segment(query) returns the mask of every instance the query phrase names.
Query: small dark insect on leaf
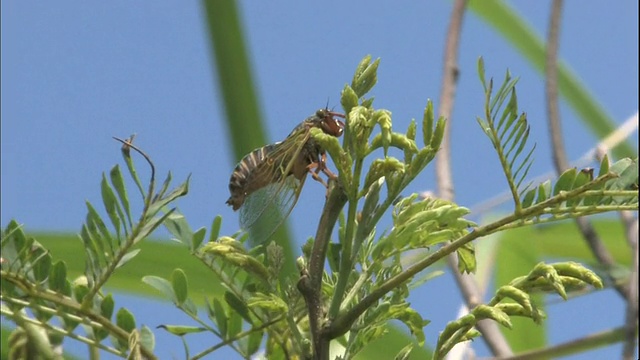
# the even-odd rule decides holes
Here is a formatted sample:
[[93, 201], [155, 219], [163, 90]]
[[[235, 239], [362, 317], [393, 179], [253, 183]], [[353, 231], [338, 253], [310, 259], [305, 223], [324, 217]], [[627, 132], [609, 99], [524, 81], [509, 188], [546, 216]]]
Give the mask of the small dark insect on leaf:
[[584, 168], [580, 170], [580, 172], [587, 175], [590, 182], [591, 181], [593, 180], [594, 170], [593, 168]]
[[229, 184], [230, 196], [226, 203], [235, 210], [240, 210], [240, 225], [243, 230], [250, 230], [261, 218], [268, 224], [268, 228], [261, 237], [265, 241], [286, 218], [296, 203], [308, 172], [316, 180], [327, 185], [318, 173], [322, 172], [330, 178], [336, 178], [326, 166], [326, 152], [310, 135], [310, 128], [319, 128], [326, 134], [338, 137], [343, 133], [344, 123], [334, 117], [344, 118], [344, 115], [321, 108], [293, 129], [284, 141], [258, 148], [247, 155], [237, 164], [231, 176]]

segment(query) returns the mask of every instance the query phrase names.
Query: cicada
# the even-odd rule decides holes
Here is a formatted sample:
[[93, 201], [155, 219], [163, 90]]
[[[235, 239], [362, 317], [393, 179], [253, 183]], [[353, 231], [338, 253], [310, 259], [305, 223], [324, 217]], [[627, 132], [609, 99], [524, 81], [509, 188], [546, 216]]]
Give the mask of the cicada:
[[[250, 232], [254, 243], [260, 243], [269, 238], [290, 213], [297, 201], [308, 173], [316, 180], [327, 186], [323, 179], [319, 176], [320, 171], [332, 179], [336, 176], [326, 168], [326, 152], [310, 135], [310, 129], [315, 127], [332, 136], [339, 137], [343, 134], [344, 123], [334, 117], [344, 118], [344, 115], [327, 109], [321, 109], [293, 129], [284, 141], [258, 148], [247, 155], [237, 164], [231, 176], [229, 184], [230, 196], [226, 203], [233, 207], [233, 211], [240, 210], [240, 225], [243, 230]], [[259, 229], [255, 227], [258, 223], [265, 227]]]

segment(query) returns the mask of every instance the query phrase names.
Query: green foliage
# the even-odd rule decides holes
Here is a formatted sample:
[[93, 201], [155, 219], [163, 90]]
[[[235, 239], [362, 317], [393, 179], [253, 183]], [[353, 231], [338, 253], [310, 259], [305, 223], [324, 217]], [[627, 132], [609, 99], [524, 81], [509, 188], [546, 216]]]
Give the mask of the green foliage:
[[[509, 2], [502, 0], [471, 0], [468, 5], [469, 9], [495, 29], [520, 55], [540, 74], [544, 74], [546, 50], [544, 40], [532, 27], [527, 20], [521, 16], [511, 7]], [[579, 115], [580, 119], [584, 124], [596, 137], [601, 139], [612, 133], [616, 128], [616, 121], [602, 106], [567, 63], [559, 60], [558, 73], [558, 89], [560, 94], [575, 113]], [[637, 150], [630, 141], [626, 141], [621, 143], [612, 150], [616, 158], [631, 157], [637, 155]]]
[[[101, 183], [101, 190], [104, 207], [112, 226], [110, 230], [97, 210], [87, 201], [88, 213], [80, 234], [86, 257], [84, 274], [72, 281], [68, 278], [66, 262], [60, 261], [53, 262], [51, 253], [32, 238], [26, 236], [17, 222], [12, 221], [2, 233], [2, 283], [3, 315], [11, 317], [18, 326], [17, 333], [27, 329], [29, 347], [36, 345], [38, 353], [47, 354], [54, 344], [51, 339], [69, 337], [85, 342], [94, 347], [122, 356], [155, 358], [152, 353], [154, 344], [153, 332], [144, 327], [137, 329], [134, 317], [126, 308], [119, 308], [113, 319], [115, 303], [111, 294], [103, 294], [101, 290], [113, 274], [135, 258], [140, 250], [131, 248], [152, 233], [175, 209], [165, 209], [169, 204], [187, 193], [188, 181], [168, 192], [171, 178], [170, 173], [159, 191], [155, 191], [155, 169], [148, 156], [134, 146], [131, 138], [123, 142], [122, 152], [130, 174], [141, 193], [144, 206], [138, 222], [132, 221], [130, 204], [123, 177], [117, 165], [110, 172], [111, 185], [104, 174]], [[136, 150], [148, 160], [152, 170], [148, 190], [144, 192], [130, 155], [130, 149]], [[175, 288], [182, 290], [177, 293], [183, 298], [186, 291], [186, 277], [175, 276]], [[73, 332], [81, 324], [88, 336], [81, 337]], [[53, 317], [58, 317], [62, 326], [54, 325], [51, 321]], [[42, 326], [43, 332], [28, 331], [35, 326]], [[102, 341], [111, 335], [113, 347]], [[32, 312], [33, 317], [24, 311], [28, 308]]]
[[469, 314], [449, 323], [439, 337], [434, 358], [438, 359], [443, 357], [458, 342], [469, 340], [479, 335], [473, 328], [479, 320], [490, 319], [495, 321], [507, 328], [512, 328], [511, 317], [526, 317], [538, 324], [547, 316], [533, 303], [530, 294], [541, 291], [547, 292], [554, 291], [567, 301], [566, 288], [584, 287], [590, 285], [598, 289], [603, 287], [601, 280], [591, 271], [579, 264], [571, 262], [548, 264], [538, 263], [528, 275], [514, 279], [510, 283], [499, 288], [493, 298], [485, 305], [480, 305], [472, 309]]
[[[71, 281], [65, 261], [56, 260], [40, 243], [25, 235], [18, 224], [12, 221], [2, 233], [2, 314], [18, 325], [13, 336], [15, 356], [30, 356], [32, 349], [46, 355], [67, 336], [122, 357], [153, 358], [154, 336], [150, 328], [137, 326], [133, 313], [116, 305], [113, 295], [101, 293], [106, 283], [123, 267], [136, 260], [142, 248], [136, 246], [162, 224], [210, 273], [207, 282], [219, 284], [224, 290], [204, 299], [204, 308], [199, 310], [187, 271], [176, 267], [168, 278], [149, 274], [141, 280], [169, 300], [197, 325], [163, 324], [158, 327], [182, 339], [186, 358], [199, 359], [226, 345], [245, 358], [253, 357], [262, 348], [269, 359], [327, 357], [331, 342], [335, 357], [350, 359], [366, 354], [369, 347], [389, 335], [389, 324], [393, 319], [408, 328], [413, 341], [395, 349], [396, 358], [407, 358], [425, 345], [424, 327], [430, 323], [406, 301], [411, 291], [441, 273], [429, 267], [453, 252], [458, 255], [460, 272], [474, 272], [477, 266], [473, 241], [501, 231], [592, 214], [638, 208], [638, 159], [623, 159], [611, 165], [605, 156], [596, 177], [592, 169], [569, 169], [553, 182], [524, 186], [535, 148], [528, 145], [529, 130], [525, 114], [518, 111], [515, 81], [509, 74], [494, 94], [493, 80], [485, 81], [483, 61], [477, 63], [486, 99], [483, 118], [477, 120], [496, 150], [515, 204], [513, 213], [481, 227], [466, 219], [469, 209], [441, 199], [399, 195], [434, 158], [442, 141], [446, 119], [436, 119], [430, 100], [422, 113], [422, 141], [417, 141], [417, 121], [411, 121], [406, 133], [393, 131], [391, 111], [373, 108], [373, 99], [365, 96], [376, 84], [379, 61], [366, 56], [358, 66], [352, 82], [343, 89], [341, 101], [346, 115], [344, 143], [319, 131], [311, 131], [312, 139], [330, 154], [338, 170], [337, 179], [330, 180], [327, 199], [316, 235], [303, 249], [303, 256], [297, 259], [299, 278], [286, 270], [289, 260], [284, 249], [275, 242], [252, 246], [240, 232], [230, 236], [220, 234], [222, 218], [216, 216], [208, 232], [204, 227], [193, 231], [184, 216], [169, 206], [188, 191], [188, 181], [170, 190], [170, 173], [156, 192], [154, 167], [147, 155], [134, 146], [131, 139], [122, 141], [124, 160], [144, 203], [139, 215], [135, 217], [124, 178], [118, 165], [101, 178], [101, 194], [107, 221], [94, 206], [87, 202], [87, 217], [80, 234], [87, 261], [83, 275]], [[517, 316], [540, 324], [545, 317], [536, 295], [552, 291], [567, 300], [567, 293], [584, 287], [603, 288], [600, 279], [590, 270], [574, 262], [525, 264], [529, 274], [501, 283], [491, 300], [470, 310], [469, 314], [448, 324], [440, 336], [433, 356], [440, 359], [456, 344], [479, 336], [474, 328], [479, 320], [489, 319], [509, 329]], [[149, 162], [152, 172], [145, 191], [129, 153], [133, 148]], [[205, 332], [220, 340], [192, 356], [189, 344], [191, 334]], [[386, 213], [392, 218], [392, 228], [379, 232], [377, 225]], [[401, 261], [410, 251], [421, 250], [423, 255], [409, 265]], [[89, 336], [83, 338], [75, 334], [79, 324]], [[337, 224], [337, 239], [330, 239]], [[113, 345], [103, 343], [110, 336]], [[51, 324], [56, 317], [61, 325]]]

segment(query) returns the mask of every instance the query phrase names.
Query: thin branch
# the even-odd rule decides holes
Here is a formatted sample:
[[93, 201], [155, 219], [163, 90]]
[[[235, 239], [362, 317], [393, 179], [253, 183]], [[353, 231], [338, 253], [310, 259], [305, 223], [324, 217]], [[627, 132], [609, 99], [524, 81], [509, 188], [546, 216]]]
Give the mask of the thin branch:
[[561, 193], [553, 197], [525, 209], [519, 214], [511, 214], [492, 223], [478, 227], [460, 238], [446, 244], [427, 256], [408, 267], [402, 272], [386, 280], [344, 314], [337, 317], [328, 326], [327, 332], [329, 338], [335, 338], [347, 332], [352, 324], [371, 306], [390, 291], [404, 283], [421, 271], [447, 256], [453, 253], [461, 247], [477, 239], [490, 235], [523, 218], [535, 217], [549, 207], [553, 207], [577, 196], [615, 177], [613, 174], [606, 174], [591, 182], [569, 191]]
[[552, 4], [552, 9], [547, 44], [546, 63], [546, 81], [545, 88], [547, 100], [547, 112], [549, 124], [550, 137], [552, 142], [554, 166], [558, 174], [569, 167], [562, 137], [559, 109], [558, 90], [558, 75], [557, 56], [559, 44], [559, 38], [560, 18], [562, 10], [562, 0], [554, 0]]
[[[451, 117], [454, 101], [459, 70], [457, 65], [458, 53], [462, 23], [467, 4], [467, 0], [456, 0], [454, 5], [447, 34], [445, 49], [443, 77], [440, 96], [439, 111], [439, 116], [448, 119], [448, 125], [445, 130], [440, 150], [437, 155], [436, 170], [439, 197], [453, 202], [454, 196], [454, 191], [451, 168], [451, 140], [450, 131], [452, 122]], [[468, 275], [461, 274], [457, 269], [457, 256], [453, 253], [448, 256], [448, 263], [469, 309], [481, 302], [482, 294], [474, 278]], [[483, 338], [494, 355], [510, 355], [512, 351], [495, 322], [491, 321], [481, 321], [478, 325], [478, 330], [483, 334]]]
[[324, 360], [329, 358], [329, 343], [331, 338], [323, 328], [323, 324], [322, 320], [324, 316], [321, 287], [325, 261], [331, 234], [339, 215], [347, 200], [344, 190], [337, 181], [330, 181], [329, 185], [330, 189], [319, 223], [313, 247], [310, 256], [308, 269], [303, 269], [297, 286], [304, 298], [308, 308], [309, 324], [312, 337], [314, 359]]
[[[27, 335], [32, 336], [31, 330], [33, 330], [33, 325], [38, 332], [43, 329], [59, 335], [71, 338], [88, 345], [93, 348], [104, 350], [120, 357], [125, 357], [127, 352], [122, 352], [112, 347], [102, 344], [100, 341], [76, 334], [72, 331], [67, 330], [52, 325], [48, 322], [29, 317], [25, 315], [18, 321], [15, 323], [27, 330]], [[10, 310], [2, 310], [2, 314], [6, 316], [12, 316], [21, 313], [18, 311], [14, 313]], [[32, 304], [25, 303], [30, 306], [37, 307]], [[45, 357], [47, 356], [41, 353], [39, 355]], [[39, 340], [34, 343], [38, 346]], [[43, 331], [43, 336], [48, 336]], [[66, 314], [60, 315], [66, 318]], [[39, 347], [38, 351], [44, 350]], [[45, 353], [49, 351], [45, 349]], [[38, 309], [44, 308], [43, 306]]]
[[[638, 129], [638, 112], [627, 119], [617, 128], [604, 139], [600, 141], [597, 145], [591, 148], [576, 160], [571, 162], [570, 167], [583, 168], [602, 158], [605, 153], [627, 139]], [[505, 191], [470, 207], [472, 214], [480, 214], [492, 211], [497, 207], [507, 202], [512, 201], [512, 193], [509, 191]], [[555, 176], [556, 172], [553, 170], [537, 176], [530, 181], [534, 184], [538, 184]]]
[[553, 346], [535, 350], [527, 351], [511, 357], [502, 357], [498, 360], [528, 360], [541, 359], [558, 358], [584, 351], [588, 349], [593, 349], [618, 342], [623, 335], [625, 330], [622, 326], [611, 330], [591, 334], [586, 336]]
[[623, 359], [633, 359], [636, 354], [637, 337], [636, 332], [638, 320], [638, 256], [638, 218], [634, 219], [631, 213], [627, 211], [622, 211], [621, 217], [625, 226], [627, 239], [630, 245], [632, 251], [633, 257], [631, 272], [628, 283], [627, 306], [625, 317], [625, 341], [623, 351]]
[[[198, 360], [211, 353], [218, 349], [231, 344], [236, 341], [248, 336], [257, 331], [262, 331], [267, 328], [282, 320], [282, 318], [276, 318], [271, 321], [264, 323], [260, 325], [239, 333], [234, 336], [230, 337], [219, 343], [201, 352], [190, 358], [192, 360]], [[240, 353], [240, 351], [237, 352]]]
[[457, 64], [458, 50], [463, 17], [466, 10], [467, 0], [455, 0], [446, 39], [444, 61], [443, 77], [440, 95], [439, 112], [439, 116], [447, 118], [448, 123], [445, 129], [440, 151], [437, 152], [436, 171], [436, 177], [439, 197], [449, 200], [453, 200], [454, 196], [454, 191], [451, 170], [451, 138], [450, 131], [452, 122], [451, 117], [455, 95], [456, 87], [459, 71]]
[[[558, 75], [557, 57], [559, 44], [559, 33], [563, 1], [561, 0], [554, 0], [552, 4], [552, 10], [547, 43], [546, 66], [546, 83], [545, 87], [547, 102], [547, 111], [551, 141], [555, 169], [558, 175], [569, 167], [569, 163], [567, 159], [561, 132], [558, 91], [557, 83]], [[591, 251], [598, 261], [607, 268], [611, 268], [615, 265], [615, 260], [606, 248], [590, 222], [584, 218], [577, 218], [576, 223]], [[627, 298], [628, 291], [626, 285], [618, 284], [612, 280], [613, 285], [618, 293], [624, 298]]]
[[[57, 305], [58, 308], [67, 308], [67, 313], [79, 314], [98, 324], [112, 336], [117, 339], [126, 341], [129, 339], [130, 333], [126, 331], [103, 316], [85, 308], [74, 300], [70, 298], [50, 290], [40, 290], [27, 280], [12, 273], [2, 270], [0, 272], [3, 279], [13, 284], [24, 292], [26, 297], [36, 299], [40, 299]], [[144, 347], [142, 347], [142, 353], [146, 359], [156, 359], [152, 352]]]

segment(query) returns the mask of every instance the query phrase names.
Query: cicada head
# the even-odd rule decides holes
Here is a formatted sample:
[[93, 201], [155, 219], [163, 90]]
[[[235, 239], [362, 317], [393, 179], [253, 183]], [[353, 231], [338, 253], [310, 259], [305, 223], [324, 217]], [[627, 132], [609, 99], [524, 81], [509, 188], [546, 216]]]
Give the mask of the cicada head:
[[327, 109], [321, 109], [316, 112], [315, 116], [319, 122], [319, 128], [325, 133], [332, 136], [339, 137], [342, 135], [344, 129], [345, 123], [333, 117], [337, 117], [343, 118], [346, 116], [340, 113], [334, 112]]

